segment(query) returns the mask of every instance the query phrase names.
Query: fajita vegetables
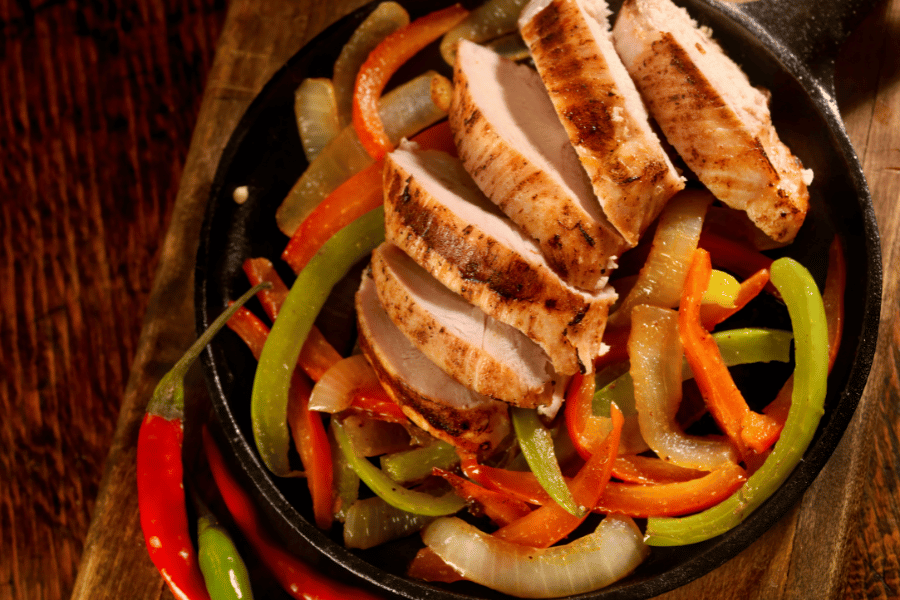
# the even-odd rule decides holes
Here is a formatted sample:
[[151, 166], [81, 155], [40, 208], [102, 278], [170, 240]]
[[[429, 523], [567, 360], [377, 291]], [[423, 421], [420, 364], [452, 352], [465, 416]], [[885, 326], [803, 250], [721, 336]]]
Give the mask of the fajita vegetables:
[[[628, 0], [613, 21], [603, 0], [490, 1], [472, 13], [456, 5], [412, 20], [400, 6], [386, 1], [357, 29], [335, 65], [333, 78], [304, 81], [297, 93], [298, 124], [310, 164], [272, 219], [290, 239], [280, 259], [297, 275], [292, 283], [281, 281], [271, 260], [250, 256], [243, 266], [251, 285], [268, 280], [273, 288], [259, 293], [264, 315], [242, 309], [228, 322], [259, 359], [249, 404], [253, 436], [262, 463], [277, 477], [306, 477], [316, 526], [341, 533], [347, 547], [364, 549], [407, 536], [420, 536], [422, 547], [407, 569], [411, 577], [447, 583], [465, 579], [519, 597], [558, 597], [596, 590], [628, 575], [659, 545], [696, 544], [737, 526], [785, 481], [808, 447], [824, 409], [825, 384], [841, 335], [844, 260], [839, 240], [833, 242], [822, 291], [802, 264], [771, 251], [790, 244], [805, 218], [812, 175], [776, 136], [764, 97], [703, 29], [667, 0]], [[333, 288], [364, 263], [354, 300], [357, 329], [350, 353], [342, 353], [314, 325]], [[440, 40], [454, 77], [428, 71], [397, 84], [395, 74], [424, 47]], [[750, 367], [776, 381], [762, 394], [738, 375]]]

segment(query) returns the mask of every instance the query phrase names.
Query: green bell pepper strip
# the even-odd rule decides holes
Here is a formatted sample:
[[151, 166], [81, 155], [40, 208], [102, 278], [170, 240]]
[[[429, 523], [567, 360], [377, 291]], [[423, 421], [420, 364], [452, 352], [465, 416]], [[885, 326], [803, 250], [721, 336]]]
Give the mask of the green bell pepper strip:
[[[793, 334], [787, 331], [759, 328], [741, 328], [712, 333], [724, 360], [727, 366], [773, 361], [788, 362], [790, 358], [790, 350]], [[595, 392], [593, 403], [594, 414], [609, 417], [609, 405], [614, 402], [626, 417], [635, 415], [634, 392], [632, 379], [629, 373], [624, 374]], [[694, 376], [686, 361], [683, 361], [682, 380], [690, 379]]]
[[540, 420], [536, 410], [517, 407], [511, 407], [510, 412], [511, 421], [523, 455], [536, 479], [555, 502], [572, 515], [580, 518], [587, 512], [577, 504], [561, 472], [554, 447], [554, 441], [549, 431]]
[[230, 599], [253, 600], [253, 594], [248, 570], [227, 530], [220, 524], [211, 512], [204, 510], [198, 519], [198, 561], [208, 591], [212, 600], [226, 600]]
[[333, 288], [357, 262], [367, 255], [384, 240], [384, 208], [379, 207], [362, 216], [333, 235], [319, 250], [297, 276], [266, 341], [259, 359], [251, 396], [251, 422], [257, 449], [264, 463], [275, 475], [284, 476], [290, 473], [288, 454], [290, 437], [287, 420], [288, 392], [292, 375], [302, 347], [316, 318]]
[[682, 545], [700, 542], [724, 533], [739, 524], [783, 484], [800, 461], [814, 434], [823, 413], [828, 371], [828, 337], [825, 313], [822, 297], [812, 277], [806, 269], [795, 260], [785, 257], [773, 262], [770, 273], [772, 282], [784, 300], [790, 316], [795, 340], [795, 368], [791, 407], [781, 436], [762, 466], [753, 474], [737, 492], [719, 504], [697, 514], [679, 518], [649, 518], [645, 540], [648, 545]]
[[400, 485], [364, 457], [358, 456], [353, 448], [351, 440], [341, 424], [335, 418], [332, 422], [333, 431], [339, 448], [350, 466], [374, 493], [390, 505], [410, 513], [427, 516], [445, 516], [454, 514], [466, 506], [466, 501], [451, 491], [439, 497], [405, 488]]
[[393, 480], [402, 483], [419, 480], [432, 474], [433, 467], [448, 469], [459, 462], [459, 457], [454, 446], [442, 441], [425, 446], [381, 456], [380, 461], [382, 470]]

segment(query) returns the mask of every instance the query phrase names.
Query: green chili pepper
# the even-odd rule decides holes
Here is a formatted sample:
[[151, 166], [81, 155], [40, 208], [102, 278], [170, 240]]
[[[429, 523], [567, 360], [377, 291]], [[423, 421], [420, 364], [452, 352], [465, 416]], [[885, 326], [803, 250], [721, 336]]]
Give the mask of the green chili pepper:
[[366, 459], [357, 455], [347, 434], [342, 425], [336, 419], [332, 421], [335, 438], [340, 449], [350, 466], [371, 490], [389, 504], [406, 512], [428, 516], [444, 516], [454, 514], [466, 506], [466, 502], [456, 494], [451, 492], [439, 497], [409, 489], [403, 487]]
[[575, 516], [582, 517], [586, 511], [576, 503], [562, 475], [555, 451], [553, 439], [549, 431], [540, 420], [536, 410], [517, 407], [511, 407], [510, 412], [511, 419], [522, 453], [526, 459], [531, 470], [546, 492], [565, 510]]
[[443, 441], [439, 441], [430, 445], [382, 456], [380, 460], [382, 470], [393, 480], [401, 483], [419, 480], [431, 474], [433, 467], [447, 469], [459, 462], [459, 457], [454, 446]]
[[771, 282], [782, 296], [790, 315], [795, 341], [795, 368], [791, 407], [779, 440], [763, 464], [736, 493], [719, 504], [698, 514], [680, 518], [648, 518], [646, 542], [651, 545], [681, 545], [704, 541], [727, 531], [740, 523], [782, 485], [800, 461], [814, 434], [823, 413], [828, 371], [828, 341], [826, 320], [822, 297], [812, 277], [804, 267], [791, 258], [780, 258], [773, 262], [770, 272]]
[[[786, 362], [790, 360], [790, 348], [793, 337], [792, 332], [760, 328], [741, 328], [716, 332], [712, 334], [727, 366], [773, 361]], [[630, 373], [626, 372], [612, 382], [596, 390], [593, 401], [593, 412], [599, 416], [609, 416], [609, 406], [614, 401], [626, 417], [636, 414], [632, 379]], [[683, 361], [682, 377], [684, 380], [691, 379], [693, 375], [686, 361]]]
[[224, 600], [231, 599], [252, 600], [253, 596], [248, 570], [226, 529], [220, 525], [213, 514], [205, 510], [198, 520], [198, 561], [210, 597], [214, 600]]
[[258, 364], [251, 397], [251, 418], [255, 442], [263, 462], [275, 475], [287, 475], [290, 471], [288, 456], [290, 437], [287, 422], [288, 392], [291, 378], [301, 349], [316, 318], [332, 289], [358, 261], [367, 255], [384, 240], [384, 208], [379, 207], [362, 216], [333, 235], [320, 249], [297, 276], [264, 345]]

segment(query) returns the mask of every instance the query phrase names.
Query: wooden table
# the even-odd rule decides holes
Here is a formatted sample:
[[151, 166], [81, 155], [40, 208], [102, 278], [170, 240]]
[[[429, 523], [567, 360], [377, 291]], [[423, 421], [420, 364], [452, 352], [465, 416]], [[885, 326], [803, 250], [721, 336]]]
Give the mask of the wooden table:
[[[137, 521], [133, 462], [137, 424], [152, 387], [192, 339], [192, 263], [202, 208], [220, 151], [245, 106], [279, 65], [309, 38], [362, 0], [267, 2], [245, 0], [136, 0], [126, 3], [0, 2], [0, 125], [0, 370], [0, 600], [135, 598], [171, 597], [147, 556]], [[882, 235], [886, 278], [882, 326], [877, 356], [861, 410], [834, 458], [798, 507], [736, 560], [665, 598], [900, 598], [900, 508], [897, 501], [900, 424], [898, 420], [898, 278], [900, 199], [900, 0], [886, 0], [867, 18], [845, 46], [838, 65], [840, 105], [871, 187]], [[192, 390], [202, 389], [198, 377], [192, 377]]]

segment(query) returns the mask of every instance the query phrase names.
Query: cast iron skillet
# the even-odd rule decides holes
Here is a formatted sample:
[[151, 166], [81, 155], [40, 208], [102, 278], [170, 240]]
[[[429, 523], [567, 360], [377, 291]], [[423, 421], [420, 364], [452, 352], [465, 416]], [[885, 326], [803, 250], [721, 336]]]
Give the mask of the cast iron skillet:
[[[706, 542], [679, 548], [654, 548], [651, 557], [623, 582], [579, 598], [647, 598], [678, 587], [716, 568], [753, 542], [797, 502], [832, 453], [851, 418], [868, 376], [876, 340], [881, 292], [881, 260], [877, 227], [862, 170], [844, 129], [834, 99], [833, 60], [841, 41], [876, 0], [766, 0], [734, 5], [713, 0], [679, 0], [696, 19], [710, 26], [728, 53], [746, 70], [752, 81], [773, 91], [773, 118], [783, 139], [815, 173], [809, 216], [796, 241], [787, 252], [805, 264], [822, 284], [826, 266], [827, 246], [836, 231], [843, 237], [848, 265], [845, 335], [829, 384], [825, 416], [804, 459], [781, 489], [736, 529]], [[305, 166], [292, 112], [293, 92], [304, 76], [327, 76], [344, 41], [374, 4], [345, 17], [319, 35], [279, 70], [251, 105], [227, 145], [215, 177], [197, 259], [196, 286], [197, 328], [202, 331], [225, 305], [249, 287], [240, 267], [245, 257], [266, 256], [276, 262], [287, 240], [275, 226], [274, 211]], [[243, 482], [286, 545], [338, 578], [359, 577], [360, 583], [405, 598], [424, 599], [501, 598], [505, 596], [469, 583], [443, 587], [405, 579], [402, 572], [420, 543], [416, 536], [369, 551], [350, 552], [341, 545], [339, 533], [324, 534], [309, 523], [310, 502], [303, 480], [274, 480], [260, 462], [250, 433], [249, 404], [255, 361], [235, 334], [225, 330], [202, 357], [218, 423], [219, 438]], [[352, 318], [345, 303], [358, 283], [358, 274], [337, 291], [320, 326], [336, 339], [352, 339]], [[429, 2], [405, 0], [413, 17], [449, 4], [448, 0]], [[247, 184], [251, 198], [241, 206], [231, 200], [234, 188]], [[432, 65], [443, 65], [433, 50], [423, 61]], [[294, 276], [286, 270], [281, 274], [289, 283]], [[613, 0], [611, 8], [617, 9], [622, 0]]]

